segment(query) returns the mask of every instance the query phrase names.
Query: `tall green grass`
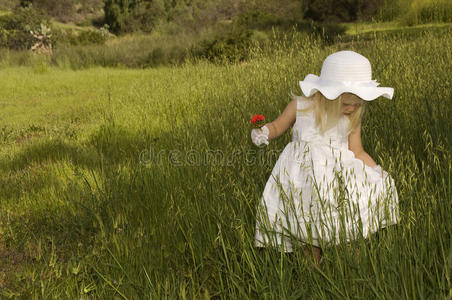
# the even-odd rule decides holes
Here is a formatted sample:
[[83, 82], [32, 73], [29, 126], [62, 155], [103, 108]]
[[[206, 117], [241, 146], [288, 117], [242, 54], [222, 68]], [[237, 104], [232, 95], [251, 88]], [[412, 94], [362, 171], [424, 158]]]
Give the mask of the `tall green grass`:
[[[287, 38], [291, 43], [275, 44], [272, 52], [256, 52], [249, 63], [223, 66], [200, 62], [179, 67], [141, 70], [90, 69], [76, 72], [49, 68], [41, 72], [31, 68], [6, 68], [1, 70], [0, 95], [2, 110], [0, 121], [0, 258], [0, 294], [6, 298], [149, 299], [199, 298], [244, 299], [428, 298], [445, 299], [451, 296], [452, 226], [450, 219], [452, 203], [451, 103], [450, 76], [452, 72], [450, 30], [445, 33], [425, 32], [415, 37], [386, 36], [323, 47], [320, 41], [307, 38]], [[395, 179], [400, 198], [401, 222], [364, 240], [324, 249], [322, 266], [314, 269], [301, 248], [290, 255], [271, 250], [253, 249], [255, 215], [260, 196], [280, 151], [290, 140], [290, 131], [263, 149], [254, 147], [249, 138], [249, 118], [256, 113], [263, 113], [270, 120], [276, 119], [290, 99], [290, 92], [300, 93], [298, 83], [308, 73], [318, 74], [323, 60], [328, 54], [345, 47], [369, 57], [373, 67], [373, 78], [396, 89], [393, 101], [382, 99], [369, 103], [363, 126], [364, 147]], [[214, 149], [225, 156], [209, 161], [203, 155]]]
[[398, 0], [394, 1], [383, 1], [379, 9], [378, 19], [384, 21], [398, 21], [403, 24], [412, 26], [413, 25], [437, 22], [451, 22], [452, 18], [452, 2], [445, 0]]

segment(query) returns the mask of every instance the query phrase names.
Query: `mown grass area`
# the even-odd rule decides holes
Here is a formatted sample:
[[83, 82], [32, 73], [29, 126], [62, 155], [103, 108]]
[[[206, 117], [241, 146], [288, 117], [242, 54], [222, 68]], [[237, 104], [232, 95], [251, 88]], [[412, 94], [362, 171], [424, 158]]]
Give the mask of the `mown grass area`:
[[[6, 298], [132, 299], [185, 298], [257, 299], [418, 298], [446, 299], [451, 296], [452, 245], [451, 240], [452, 223], [450, 219], [452, 203], [451, 100], [450, 80], [452, 52], [451, 31], [427, 31], [414, 37], [384, 36], [348, 43], [346, 47], [367, 56], [373, 64], [374, 76], [382, 85], [395, 87], [394, 100], [379, 99], [368, 104], [363, 126], [363, 140], [366, 150], [395, 178], [400, 200], [401, 222], [367, 239], [324, 249], [323, 266], [314, 269], [301, 248], [290, 255], [253, 248], [255, 213], [262, 191], [277, 157], [267, 153], [279, 153], [290, 140], [290, 131], [263, 149], [254, 147], [249, 138], [249, 119], [253, 114], [262, 113], [270, 120], [276, 118], [290, 100], [289, 92], [300, 93], [298, 83], [308, 73], [318, 74], [324, 57], [346, 45], [325, 46], [319, 41], [306, 36], [286, 39], [291, 42], [276, 44], [271, 52], [255, 52], [248, 63], [220, 65], [203, 62], [185, 64], [179, 67], [138, 70], [96, 68], [79, 71], [59, 69], [37, 64], [33, 67], [10, 67], [1, 69], [0, 95], [1, 109], [0, 122], [0, 294]], [[348, 250], [350, 246], [359, 250], [358, 259]], [[212, 150], [219, 156], [212, 159]]]
[[68, 30], [72, 30], [77, 32], [79, 31], [94, 30], [97, 28], [91, 24], [89, 25], [80, 26], [76, 24], [72, 23], [67, 23], [59, 22], [55, 20], [52, 20], [51, 23], [53, 27], [57, 29]]

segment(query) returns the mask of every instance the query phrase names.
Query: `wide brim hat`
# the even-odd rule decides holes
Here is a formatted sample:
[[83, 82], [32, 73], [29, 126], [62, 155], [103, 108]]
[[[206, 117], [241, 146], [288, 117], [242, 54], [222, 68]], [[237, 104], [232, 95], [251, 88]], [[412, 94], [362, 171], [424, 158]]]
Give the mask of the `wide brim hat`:
[[317, 92], [321, 92], [326, 98], [332, 100], [337, 99], [342, 93], [352, 93], [367, 101], [371, 101], [382, 96], [392, 100], [394, 89], [389, 87], [379, 87], [379, 83], [372, 79], [371, 64], [367, 58], [353, 51], [339, 51], [328, 56], [323, 63], [320, 76], [312, 74], [308, 74], [303, 81], [298, 82], [305, 97], [309, 97]]

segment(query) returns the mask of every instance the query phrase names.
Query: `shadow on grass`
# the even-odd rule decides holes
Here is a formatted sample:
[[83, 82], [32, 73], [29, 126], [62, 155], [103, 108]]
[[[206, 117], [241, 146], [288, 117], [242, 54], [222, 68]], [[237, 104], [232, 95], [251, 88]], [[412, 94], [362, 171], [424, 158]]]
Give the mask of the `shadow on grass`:
[[[18, 201], [24, 201], [28, 211], [26, 215], [27, 222], [22, 224], [30, 224], [31, 228], [46, 228], [39, 235], [49, 234], [54, 230], [59, 233], [64, 232], [68, 234], [74, 229], [63, 230], [54, 224], [77, 224], [81, 211], [86, 211], [90, 218], [95, 218], [95, 214], [98, 208], [101, 212], [108, 203], [109, 198], [113, 197], [111, 192], [117, 188], [119, 178], [130, 170], [139, 168], [140, 151], [147, 148], [147, 137], [117, 125], [111, 126], [103, 125], [85, 141], [78, 144], [60, 139], [43, 138], [22, 146], [20, 150], [10, 157], [4, 157], [0, 162], [0, 171], [3, 175], [0, 179], [1, 190], [0, 197], [4, 200], [3, 205], [21, 206]], [[74, 218], [66, 216], [62, 222], [54, 221], [66, 213], [72, 213]], [[21, 213], [16, 214], [18, 223]], [[163, 181], [158, 184], [163, 185]]]
[[[174, 184], [168, 181], [170, 171], [162, 167], [149, 170], [140, 164], [140, 153], [148, 148], [150, 143], [156, 140], [145, 133], [133, 131], [123, 126], [106, 122], [89, 136], [87, 140], [78, 143], [66, 141], [62, 139], [53, 139], [43, 138], [22, 146], [22, 149], [10, 157], [4, 157], [0, 162], [0, 172], [4, 174], [0, 179], [1, 190], [0, 197], [5, 200], [16, 202], [21, 196], [25, 196], [24, 200], [30, 208], [35, 210], [33, 214], [27, 213], [27, 220], [39, 227], [44, 223], [46, 228], [52, 228], [52, 218], [58, 216], [58, 207], [67, 211], [75, 211], [86, 210], [94, 219], [97, 212], [106, 213], [108, 205], [117, 205], [122, 208], [125, 200], [133, 197], [137, 204], [129, 203], [125, 206], [133, 207], [138, 211], [163, 211], [152, 205], [164, 202], [150, 202], [157, 189], [163, 193], [170, 189], [169, 185]], [[27, 199], [31, 199], [36, 204], [29, 204]], [[63, 230], [54, 227], [57, 233]]]
[[4, 172], [21, 171], [27, 170], [31, 165], [60, 162], [69, 162], [75, 166], [96, 169], [103, 166], [107, 167], [117, 165], [123, 162], [139, 163], [140, 153], [151, 142], [151, 138], [118, 125], [102, 125], [98, 130], [91, 134], [87, 140], [79, 144], [71, 143], [59, 138], [55, 139], [43, 138], [32, 142], [26, 145], [16, 154], [11, 158], [3, 158], [0, 162], [0, 170]]

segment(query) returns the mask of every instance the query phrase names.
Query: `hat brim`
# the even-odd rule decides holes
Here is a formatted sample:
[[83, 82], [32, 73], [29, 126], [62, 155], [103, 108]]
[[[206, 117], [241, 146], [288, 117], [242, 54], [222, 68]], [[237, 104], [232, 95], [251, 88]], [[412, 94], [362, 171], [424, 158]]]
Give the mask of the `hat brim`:
[[302, 91], [305, 97], [310, 97], [318, 91], [322, 93], [327, 99], [332, 100], [337, 99], [342, 93], [352, 93], [358, 96], [365, 101], [371, 101], [381, 96], [392, 99], [394, 91], [394, 89], [389, 87], [377, 87], [374, 83], [370, 82], [368, 84], [364, 83], [360, 83], [359, 85], [353, 84], [348, 84], [340, 82], [336, 82], [326, 81], [315, 75], [311, 74], [306, 76], [304, 80], [299, 82]]

